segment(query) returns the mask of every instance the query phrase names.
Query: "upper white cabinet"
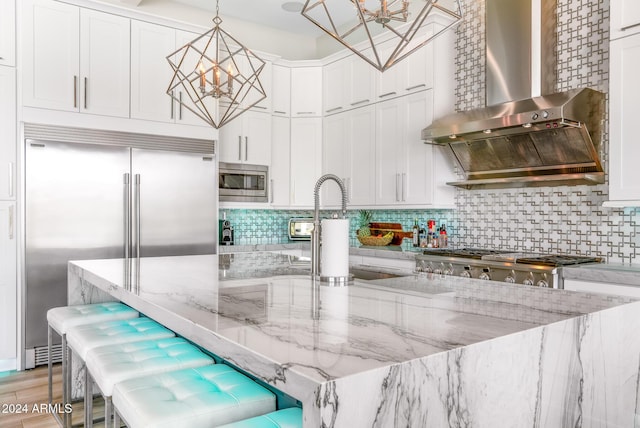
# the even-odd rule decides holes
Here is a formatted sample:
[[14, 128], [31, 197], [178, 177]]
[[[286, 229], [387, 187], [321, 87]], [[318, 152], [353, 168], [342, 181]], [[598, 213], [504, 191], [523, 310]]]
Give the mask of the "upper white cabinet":
[[291, 68], [275, 64], [272, 67], [272, 112], [274, 115], [290, 117], [291, 113]]
[[269, 170], [270, 177], [269, 188], [269, 202], [274, 207], [278, 207], [287, 208], [290, 203], [290, 184], [291, 176], [290, 171], [291, 167], [290, 158], [290, 126], [291, 118], [275, 116], [272, 119], [271, 166]]
[[243, 163], [265, 165], [270, 165], [271, 159], [271, 114], [250, 110], [245, 112], [237, 118], [228, 123], [219, 130], [219, 160], [223, 162], [236, 163]]
[[314, 201], [313, 197], [315, 184], [321, 175], [322, 169], [321, 161], [322, 155], [322, 118], [291, 118], [291, 132], [290, 169], [291, 173], [290, 196], [290, 205], [294, 207], [314, 207]]
[[293, 67], [291, 70], [291, 117], [318, 117], [322, 116], [322, 67], [316, 66], [310, 67]]
[[609, 197], [611, 201], [617, 201], [624, 205], [640, 206], [640, 172], [637, 161], [640, 157], [640, 147], [637, 143], [636, 121], [640, 112], [640, 106], [637, 101], [640, 96], [640, 82], [637, 77], [637, 72], [640, 68], [640, 33], [632, 36], [612, 41], [610, 45], [610, 120], [609, 133], [610, 137], [609, 150]]
[[15, 0], [2, 0], [0, 3], [0, 65], [9, 66], [15, 66], [16, 39], [15, 35], [16, 25]]
[[16, 310], [18, 306], [17, 297], [17, 261], [16, 226], [17, 222], [16, 213], [16, 203], [12, 201], [0, 201], [0, 322], [3, 332], [0, 336], [0, 371], [15, 369], [17, 350], [17, 314]]
[[323, 104], [323, 115], [329, 115], [345, 110], [345, 101], [346, 103], [345, 89], [348, 84], [347, 71], [348, 59], [341, 59], [328, 64], [323, 67], [323, 80], [322, 84], [323, 92], [322, 98]]
[[375, 69], [356, 55], [351, 55], [347, 57], [328, 64], [323, 68], [323, 114], [328, 115], [363, 106], [375, 101]]
[[610, 0], [610, 39], [616, 39], [640, 32], [640, 3], [636, 0]]
[[129, 117], [129, 78], [130, 38], [129, 19], [48, 0], [25, 0], [23, 4], [24, 68], [23, 102], [26, 106], [122, 117]]
[[15, 199], [16, 195], [16, 115], [16, 73], [15, 68], [0, 66], [0, 200], [10, 200]]

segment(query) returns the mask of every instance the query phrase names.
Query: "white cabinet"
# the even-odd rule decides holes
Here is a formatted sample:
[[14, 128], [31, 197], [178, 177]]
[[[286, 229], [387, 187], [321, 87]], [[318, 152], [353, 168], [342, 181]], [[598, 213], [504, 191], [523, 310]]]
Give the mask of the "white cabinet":
[[290, 201], [290, 183], [291, 177], [290, 170], [291, 166], [290, 161], [290, 125], [291, 119], [287, 117], [272, 116], [271, 166], [269, 170], [270, 178], [270, 190], [269, 201], [273, 207], [288, 208]]
[[375, 97], [375, 78], [378, 73], [375, 69], [356, 55], [351, 55], [348, 59], [348, 74], [350, 83], [345, 92], [347, 96], [347, 108], [356, 108], [373, 102]]
[[16, 137], [16, 73], [15, 68], [0, 66], [0, 200], [16, 199], [16, 148], [17, 144]]
[[636, 0], [610, 0], [610, 39], [616, 39], [640, 32], [640, 3]]
[[323, 94], [322, 98], [323, 104], [323, 114], [328, 115], [341, 112], [345, 109], [346, 99], [345, 90], [349, 82], [347, 78], [347, 59], [341, 59], [328, 64], [323, 67], [323, 83], [322, 81]]
[[0, 201], [0, 323], [2, 331], [0, 338], [0, 371], [15, 369], [15, 363], [17, 352], [17, 277], [16, 212], [16, 203], [12, 201]]
[[316, 182], [320, 178], [322, 169], [321, 161], [322, 153], [322, 118], [291, 118], [291, 137], [290, 164], [291, 166], [290, 205], [294, 207], [314, 207], [314, 202], [313, 194]]
[[640, 68], [640, 34], [612, 41], [610, 45], [610, 124], [609, 128], [610, 138], [609, 148], [610, 152], [609, 173], [609, 199], [622, 205], [640, 206], [640, 172], [637, 161], [640, 157], [640, 147], [637, 143], [636, 121], [640, 113], [640, 106], [637, 101], [640, 97], [640, 82], [637, 77], [637, 72]]
[[376, 205], [428, 206], [435, 205], [441, 206], [453, 204], [453, 189], [446, 193], [437, 189], [441, 182], [453, 175], [451, 166], [439, 154], [437, 147], [424, 144], [420, 136], [421, 130], [433, 120], [433, 90], [427, 90], [377, 104], [376, 116]]
[[295, 67], [291, 69], [291, 113], [292, 117], [318, 117], [322, 116], [322, 67], [316, 66], [304, 67]]
[[15, 32], [16, 28], [15, 0], [2, 0], [0, 3], [0, 65], [5, 66], [15, 66], [16, 38]]
[[129, 19], [121, 17], [48, 0], [26, 0], [23, 4], [24, 67], [23, 104], [27, 106], [121, 117], [129, 117], [129, 62], [130, 34]]
[[291, 68], [274, 64], [272, 67], [272, 114], [280, 116], [285, 116], [289, 117], [291, 114]]
[[371, 66], [356, 55], [351, 55], [347, 57], [333, 62], [327, 65], [323, 69], [323, 113], [326, 115], [338, 113], [351, 109], [363, 106], [374, 101], [375, 95], [375, 84], [374, 73], [378, 73]]
[[[375, 137], [375, 106], [366, 106], [361, 108], [330, 116], [325, 119], [323, 135], [323, 174], [331, 173], [342, 179], [346, 187], [349, 206], [370, 206], [375, 204]], [[327, 184], [322, 187], [322, 207], [337, 207], [341, 205], [341, 196], [338, 185]]]
[[269, 165], [271, 161], [271, 114], [249, 110], [228, 123], [219, 130], [219, 145], [220, 149], [219, 160], [223, 162], [256, 164], [263, 165]]

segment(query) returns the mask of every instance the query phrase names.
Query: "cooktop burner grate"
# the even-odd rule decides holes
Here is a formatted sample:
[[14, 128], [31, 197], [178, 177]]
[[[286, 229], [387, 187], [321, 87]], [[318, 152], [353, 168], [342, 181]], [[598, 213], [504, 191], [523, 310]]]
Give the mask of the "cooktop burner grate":
[[505, 251], [486, 249], [467, 248], [457, 249], [442, 248], [440, 249], [428, 249], [423, 251], [423, 255], [432, 255], [446, 257], [456, 257], [476, 259], [480, 259], [484, 256], [502, 254], [510, 253], [510, 251]]
[[546, 255], [543, 256], [519, 258], [515, 261], [520, 264], [542, 265], [547, 266], [566, 266], [587, 263], [601, 262], [601, 259], [596, 257], [579, 256], [561, 255]]

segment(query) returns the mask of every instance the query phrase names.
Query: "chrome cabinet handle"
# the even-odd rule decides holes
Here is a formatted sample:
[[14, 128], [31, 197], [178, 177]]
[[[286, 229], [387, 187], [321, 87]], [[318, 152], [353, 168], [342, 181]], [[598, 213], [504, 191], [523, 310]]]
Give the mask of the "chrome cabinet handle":
[[274, 113], [279, 114], [286, 114], [286, 112], [284, 111], [274, 110]]
[[73, 100], [74, 104], [74, 108], [76, 108], [78, 107], [77, 102], [77, 96], [78, 88], [77, 90], [78, 80], [78, 76], [74, 75], [74, 84], [73, 82], [74, 87]]
[[8, 195], [9, 193], [9, 197], [14, 197], [14, 163], [9, 161], [8, 166], [8, 171], [9, 179], [8, 184], [9, 190]]
[[84, 79], [84, 108], [86, 111], [87, 107], [87, 101], [88, 83], [88, 79], [86, 76]]
[[423, 87], [426, 87], [426, 84], [424, 83], [422, 84], [420, 84], [409, 87], [404, 90], [409, 91]]
[[8, 219], [9, 225], [8, 223], [9, 228], [8, 235], [9, 240], [13, 240], [14, 238], [14, 207], [15, 206], [11, 205], [8, 208], [9, 212], [7, 213], [9, 214]]
[[179, 120], [182, 120], [182, 106], [183, 108], [182, 99], [182, 91], [180, 91], [179, 94]]
[[405, 200], [406, 202], [406, 173], [402, 173], [401, 188], [401, 195], [403, 203]]
[[242, 154], [241, 156], [242, 150], [242, 137], [240, 136], [238, 136], [238, 161], [241, 161], [242, 159]]
[[396, 202], [398, 202], [400, 200], [399, 195], [399, 190], [398, 192], [399, 186], [400, 174], [398, 173], [396, 173]]
[[355, 106], [361, 104], [366, 103], [370, 101], [369, 99], [363, 99], [365, 100], [361, 100], [350, 104], [351, 106]]
[[273, 203], [274, 201], [274, 190], [273, 186], [274, 180], [272, 179], [270, 179], [270, 190], [270, 203]]
[[295, 114], [302, 115], [308, 115], [316, 113], [312, 111], [304, 111], [302, 112], [298, 112]]
[[340, 110], [344, 107], [339, 106], [341, 107], [337, 107], [326, 110], [326, 113], [329, 113]]
[[125, 246], [124, 250], [125, 255], [125, 259], [130, 259], [131, 233], [131, 193], [130, 174], [126, 172], [123, 176], [124, 186], [125, 200], [124, 215], [125, 237]]
[[620, 31], [625, 31], [634, 28], [638, 26], [640, 26], [640, 23], [637, 23], [627, 26], [621, 28]]
[[141, 255], [140, 251], [141, 243], [141, 213], [140, 190], [140, 185], [141, 179], [140, 174], [135, 174], [135, 205], [136, 239], [135, 245], [136, 251], [136, 258], [139, 259]]
[[394, 91], [392, 92], [387, 93], [380, 95], [379, 94], [379, 98], [383, 98], [389, 96], [394, 95], [397, 93]]
[[171, 102], [170, 107], [170, 118], [173, 119], [174, 119], [174, 91], [171, 91], [171, 95], [170, 102]]
[[245, 161], [248, 161], [248, 138], [249, 137], [245, 136]]

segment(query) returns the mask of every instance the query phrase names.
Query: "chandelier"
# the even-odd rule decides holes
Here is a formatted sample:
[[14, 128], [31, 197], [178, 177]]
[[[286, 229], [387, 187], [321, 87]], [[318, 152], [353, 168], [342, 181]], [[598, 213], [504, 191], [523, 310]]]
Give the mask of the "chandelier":
[[[385, 71], [458, 23], [462, 17], [460, 0], [306, 0], [301, 13], [318, 27], [380, 71]], [[427, 17], [438, 15], [437, 24], [439, 30], [431, 32], [427, 29]]]
[[173, 71], [173, 75], [167, 91], [169, 96], [213, 127], [218, 129], [267, 97], [259, 77], [266, 63], [220, 27], [222, 20], [219, 16], [218, 0], [216, 3], [216, 15], [213, 21], [214, 25], [212, 29], [193, 40], [166, 57]]

